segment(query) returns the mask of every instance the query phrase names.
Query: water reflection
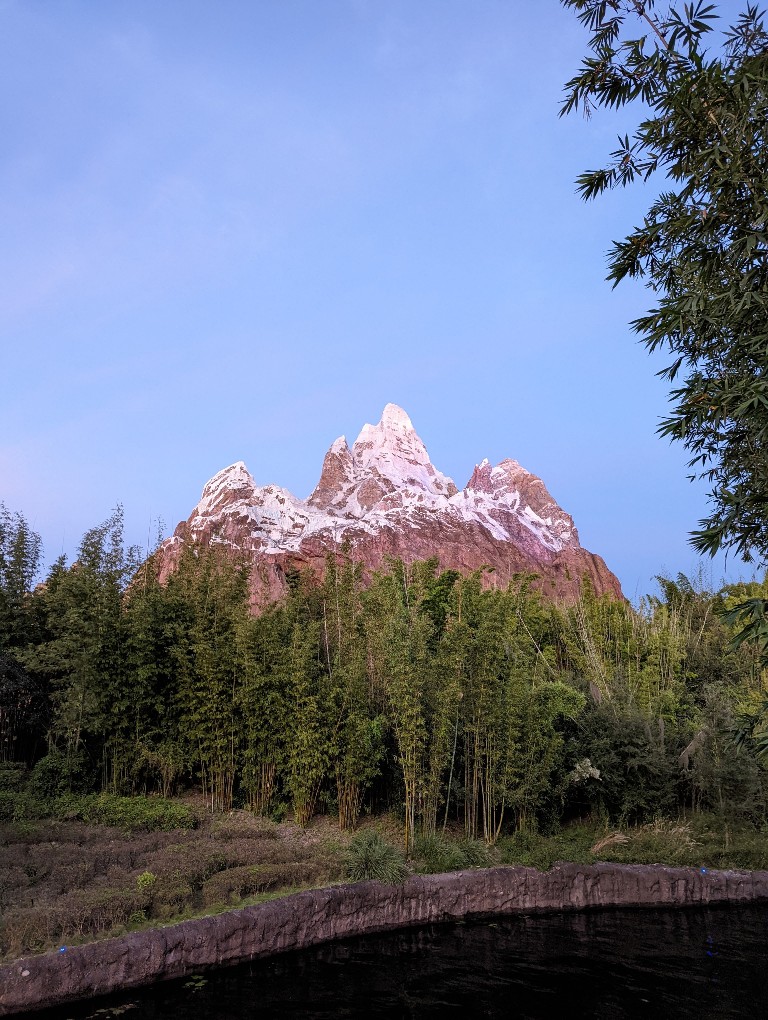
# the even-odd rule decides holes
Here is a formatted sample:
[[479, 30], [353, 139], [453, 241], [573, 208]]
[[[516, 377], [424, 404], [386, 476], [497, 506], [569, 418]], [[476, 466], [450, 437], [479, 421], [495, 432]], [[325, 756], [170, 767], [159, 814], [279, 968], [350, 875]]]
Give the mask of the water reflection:
[[703, 910], [667, 911], [611, 911], [548, 916], [536, 915], [429, 928], [356, 939], [157, 986], [132, 995], [45, 1013], [39, 1017], [110, 1020], [122, 1014], [128, 1020], [198, 1020], [234, 1020], [238, 1018], [322, 1020], [326, 1018], [398, 1018], [489, 1017], [520, 1020], [556, 1017], [619, 1020], [623, 1018], [735, 1018], [768, 1016], [768, 907], [730, 908]]

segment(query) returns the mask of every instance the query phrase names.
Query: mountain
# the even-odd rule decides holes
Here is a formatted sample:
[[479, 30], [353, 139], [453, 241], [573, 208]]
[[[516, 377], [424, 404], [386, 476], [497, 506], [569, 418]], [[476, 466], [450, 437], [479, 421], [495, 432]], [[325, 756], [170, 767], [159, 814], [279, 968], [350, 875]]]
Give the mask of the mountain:
[[285, 592], [287, 571], [310, 566], [322, 574], [326, 555], [343, 546], [370, 571], [381, 566], [389, 555], [409, 561], [437, 556], [443, 569], [470, 571], [489, 565], [488, 583], [505, 585], [514, 572], [536, 572], [538, 587], [549, 597], [571, 601], [578, 596], [582, 577], [588, 576], [597, 592], [623, 597], [619, 583], [600, 557], [582, 548], [572, 517], [559, 507], [540, 479], [509, 458], [494, 466], [486, 460], [476, 466], [466, 486], [461, 490], [432, 464], [426, 449], [404, 410], [388, 403], [377, 426], [366, 424], [351, 447], [342, 435], [326, 453], [319, 481], [307, 501], [276, 485], [258, 486], [241, 460], [217, 473], [205, 486], [200, 500], [187, 521], [181, 523], [157, 553], [161, 579], [171, 572], [184, 542], [219, 543], [246, 554], [253, 563], [251, 590], [254, 610]]

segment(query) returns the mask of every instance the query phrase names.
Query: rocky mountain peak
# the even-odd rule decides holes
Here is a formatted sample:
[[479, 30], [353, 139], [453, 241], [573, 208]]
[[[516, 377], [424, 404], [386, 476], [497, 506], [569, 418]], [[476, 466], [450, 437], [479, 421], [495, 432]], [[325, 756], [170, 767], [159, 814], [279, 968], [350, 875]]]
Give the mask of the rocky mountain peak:
[[477, 465], [463, 491], [433, 465], [426, 449], [405, 410], [388, 403], [377, 425], [366, 424], [351, 447], [341, 435], [326, 452], [318, 484], [306, 502], [276, 485], [258, 486], [241, 460], [219, 472], [206, 484], [200, 501], [188, 520], [181, 523], [159, 558], [161, 576], [168, 576], [182, 542], [214, 542], [252, 557], [255, 569], [252, 576], [254, 607], [265, 598], [278, 597], [285, 588], [285, 570], [309, 565], [322, 574], [326, 555], [345, 546], [370, 569], [376, 569], [390, 556], [399, 556], [407, 561], [437, 556], [442, 567], [473, 571], [482, 565], [494, 566], [493, 583], [504, 583], [517, 572], [531, 572], [543, 578], [540, 585], [554, 595], [571, 598], [578, 596], [582, 576], [589, 575], [598, 593], [609, 591], [621, 598], [620, 585], [599, 557], [581, 548], [573, 520], [553, 499], [542, 480], [509, 458], [494, 466], [486, 459]]
[[579, 540], [573, 520], [555, 501], [540, 478], [526, 470], [516, 460], [506, 459], [494, 466], [486, 459], [476, 466], [464, 492], [479, 508], [491, 506], [513, 512], [531, 530], [538, 533], [539, 540], [555, 549], [569, 544], [578, 546]]
[[352, 448], [352, 456], [359, 474], [368, 474], [391, 484], [383, 486], [389, 491], [405, 486], [410, 492], [419, 491], [435, 496], [449, 496], [457, 491], [454, 482], [434, 467], [424, 444], [416, 432], [407, 413], [396, 405], [391, 403], [386, 405], [378, 425], [364, 425]]
[[491, 493], [492, 489], [491, 477], [492, 475], [492, 468], [489, 461], [486, 457], [480, 464], [476, 464], [472, 474], [465, 489], [477, 492]]
[[205, 486], [196, 510], [200, 514], [211, 514], [219, 512], [229, 505], [241, 500], [248, 500], [256, 492], [256, 485], [254, 480], [243, 461], [238, 461], [223, 469], [213, 476]]
[[332, 506], [334, 502], [344, 495], [354, 483], [355, 469], [353, 458], [345, 437], [342, 436], [335, 440], [325, 455], [320, 478], [307, 502], [313, 506], [324, 510]]
[[406, 500], [419, 499], [434, 503], [436, 498], [445, 499], [457, 491], [453, 481], [435, 468], [422, 441], [416, 432], [408, 415], [402, 408], [390, 403], [386, 405], [378, 425], [365, 424], [350, 450], [343, 436], [336, 440], [326, 454], [320, 479], [308, 502], [312, 506], [349, 517], [361, 518], [375, 509], [384, 510], [403, 505]]

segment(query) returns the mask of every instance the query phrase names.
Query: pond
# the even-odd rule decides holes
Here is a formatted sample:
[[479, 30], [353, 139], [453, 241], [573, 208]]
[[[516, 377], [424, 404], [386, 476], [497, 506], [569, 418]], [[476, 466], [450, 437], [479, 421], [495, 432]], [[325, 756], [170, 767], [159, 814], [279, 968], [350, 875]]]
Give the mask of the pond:
[[737, 1018], [768, 1016], [768, 907], [730, 907], [711, 909], [669, 910], [609, 910], [567, 914], [518, 916], [408, 930], [348, 940], [162, 984], [130, 993], [35, 1014], [39, 1018], [155, 1020], [172, 1017], [176, 1020], [234, 1020], [238, 1018], [322, 1020], [333, 1018], [551, 1018], [655, 1018]]

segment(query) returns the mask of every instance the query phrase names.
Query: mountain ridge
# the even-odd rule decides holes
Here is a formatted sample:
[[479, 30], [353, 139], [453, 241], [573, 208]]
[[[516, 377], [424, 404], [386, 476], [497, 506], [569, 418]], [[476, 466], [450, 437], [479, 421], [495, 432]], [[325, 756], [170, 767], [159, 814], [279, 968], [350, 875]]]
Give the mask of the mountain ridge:
[[582, 548], [572, 517], [556, 503], [541, 479], [510, 458], [492, 466], [487, 459], [476, 465], [464, 489], [434, 466], [407, 413], [396, 404], [387, 404], [378, 425], [365, 424], [350, 448], [344, 435], [335, 440], [325, 455], [319, 479], [308, 499], [302, 500], [277, 484], [258, 485], [243, 461], [237, 461], [211, 477], [190, 517], [179, 525], [157, 553], [161, 577], [169, 576], [182, 543], [224, 544], [252, 560], [251, 598], [254, 610], [285, 592], [287, 570], [309, 566], [322, 573], [326, 555], [344, 547], [370, 571], [379, 567], [389, 555], [409, 561], [437, 556], [442, 568], [466, 571], [489, 565], [497, 574], [487, 582], [505, 584], [515, 572], [538, 573], [538, 587], [553, 598], [572, 600], [578, 597], [582, 578], [588, 575], [597, 592], [623, 598], [619, 582], [598, 556]]

